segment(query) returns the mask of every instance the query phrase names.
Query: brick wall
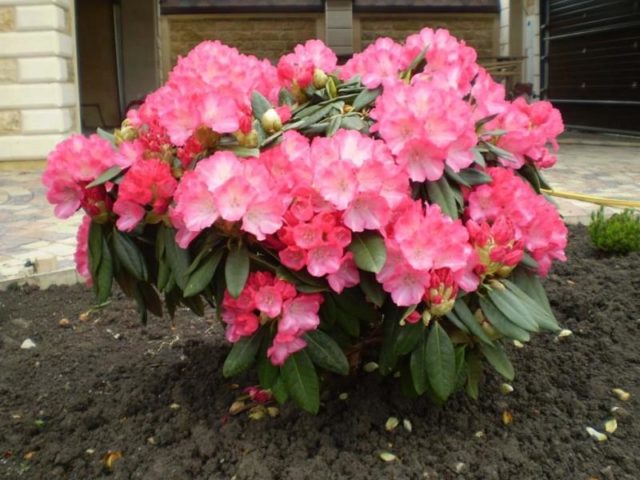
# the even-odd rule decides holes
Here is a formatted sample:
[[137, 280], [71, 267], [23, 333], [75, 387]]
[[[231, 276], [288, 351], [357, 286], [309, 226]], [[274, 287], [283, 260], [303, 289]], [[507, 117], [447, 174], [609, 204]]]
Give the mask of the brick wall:
[[215, 39], [237, 48], [243, 53], [256, 55], [260, 58], [275, 60], [283, 54], [292, 50], [295, 45], [312, 38], [318, 38], [322, 35], [324, 18], [322, 14], [281, 15], [277, 16], [255, 14], [257, 15], [188, 15], [164, 16], [161, 21], [162, 37], [162, 52], [164, 73], [175, 64], [178, 56], [187, 54], [189, 50], [202, 41]]
[[394, 14], [380, 14], [372, 15], [364, 14], [357, 16], [353, 34], [360, 37], [360, 48], [364, 49], [378, 37], [385, 36], [401, 41], [411, 34], [416, 32], [425, 27], [436, 28], [446, 28], [456, 37], [464, 40], [468, 44], [476, 49], [479, 57], [491, 57], [497, 55], [498, 45], [498, 16], [493, 14], [414, 14], [410, 15]]
[[0, 165], [13, 161], [43, 160], [54, 145], [77, 128], [77, 88], [70, 73], [69, 63], [73, 64], [74, 46], [72, 29], [73, 5], [72, 0], [0, 0]]

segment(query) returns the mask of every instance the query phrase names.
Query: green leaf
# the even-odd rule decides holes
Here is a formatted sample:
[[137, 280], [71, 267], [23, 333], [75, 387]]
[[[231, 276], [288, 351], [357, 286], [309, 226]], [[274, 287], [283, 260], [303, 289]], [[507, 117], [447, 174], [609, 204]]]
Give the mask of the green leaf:
[[96, 131], [97, 135], [105, 140], [107, 140], [115, 149], [115, 135], [99, 127], [98, 127]]
[[273, 385], [271, 389], [273, 395], [276, 400], [280, 405], [284, 404], [287, 400], [289, 396], [281, 373], [279, 369], [280, 373]]
[[93, 181], [84, 188], [92, 188], [103, 184], [107, 182], [112, 180], [118, 176], [123, 172], [122, 168], [118, 166], [113, 166], [104, 172]]
[[253, 91], [251, 99], [251, 104], [253, 115], [256, 119], [261, 120], [265, 112], [273, 107], [269, 101], [260, 93], [257, 91]]
[[223, 367], [223, 375], [227, 378], [238, 374], [249, 368], [254, 362], [263, 337], [263, 332], [260, 330], [249, 337], [243, 337], [234, 344], [229, 354], [225, 360]]
[[151, 284], [144, 282], [138, 282], [137, 287], [140, 293], [146, 308], [152, 313], [158, 317], [162, 317], [163, 313], [162, 302], [155, 288]]
[[184, 297], [189, 297], [198, 294], [208, 286], [211, 282], [224, 253], [224, 249], [220, 248], [218, 250], [207, 256], [197, 269], [191, 274], [187, 282], [183, 293]]
[[364, 322], [372, 324], [378, 322], [380, 316], [379, 312], [371, 303], [367, 302], [361, 290], [356, 287], [344, 289], [340, 294], [331, 293], [331, 294], [337, 305], [338, 309], [345, 312], [350, 316], [360, 319]]
[[466, 367], [467, 379], [465, 390], [468, 396], [475, 400], [478, 398], [479, 390], [479, 384], [482, 378], [483, 372], [481, 358], [474, 352], [470, 352], [467, 356], [466, 361], [467, 369]]
[[232, 145], [223, 149], [233, 152], [236, 156], [244, 158], [258, 157], [261, 151], [257, 148], [252, 148], [239, 145]]
[[340, 128], [359, 131], [364, 132], [368, 129], [368, 125], [361, 117], [354, 115], [350, 115], [343, 117], [341, 121]]
[[379, 370], [381, 375], [385, 376], [390, 374], [396, 366], [398, 357], [395, 353], [395, 340], [399, 332], [400, 327], [399, 323], [400, 313], [400, 309], [388, 301], [384, 308], [383, 329], [383, 341], [379, 358]]
[[454, 193], [445, 176], [434, 182], [427, 182], [425, 185], [431, 203], [435, 203], [439, 205], [443, 213], [454, 219], [458, 219], [458, 210]]
[[435, 321], [428, 336], [426, 350], [426, 367], [429, 383], [437, 397], [443, 400], [447, 399], [455, 389], [456, 371], [456, 362], [454, 348], [452, 343], [446, 331]]
[[552, 331], [558, 331], [560, 328], [551, 310], [543, 290], [542, 293], [545, 301], [538, 302], [515, 284], [507, 280], [503, 280], [503, 282], [509, 291], [521, 301], [523, 306], [529, 313], [540, 327]]
[[188, 277], [187, 273], [191, 262], [188, 250], [180, 248], [177, 244], [175, 239], [176, 231], [172, 228], [162, 227], [162, 233], [164, 237], [165, 249], [166, 257], [174, 276], [175, 281], [179, 288], [184, 290]]
[[543, 286], [540, 280], [540, 277], [527, 271], [527, 270], [521, 267], [517, 267], [512, 273], [509, 279], [537, 303], [539, 305], [553, 317], [553, 315], [550, 304]]
[[226, 260], [225, 273], [226, 287], [232, 297], [237, 298], [243, 290], [249, 275], [250, 265], [250, 260], [246, 246], [242, 245], [230, 250]]
[[458, 298], [455, 303], [453, 312], [460, 321], [465, 324], [469, 331], [480, 340], [485, 343], [492, 345], [493, 343], [491, 339], [487, 335], [475, 318], [473, 314], [465, 302], [460, 298]]
[[354, 111], [359, 111], [366, 107], [367, 107], [374, 103], [374, 102], [381, 93], [383, 89], [379, 88], [370, 90], [368, 89], [363, 89], [357, 96], [354, 101], [352, 106]]
[[496, 371], [508, 380], [513, 380], [515, 375], [514, 369], [502, 346], [498, 344], [491, 346], [480, 344], [480, 349], [483, 354]]
[[113, 263], [111, 253], [106, 238], [102, 237], [101, 259], [97, 274], [94, 278], [94, 282], [97, 296], [97, 300], [99, 304], [106, 302], [111, 294], [113, 279]]
[[359, 234], [354, 234], [351, 244], [349, 245], [349, 249], [353, 254], [356, 265], [362, 270], [369, 272], [378, 273], [382, 268], [386, 260], [386, 249], [383, 238], [378, 233], [370, 232], [366, 232]]
[[468, 168], [460, 171], [458, 174], [466, 183], [472, 186], [491, 183], [493, 179], [489, 175], [475, 168]]
[[417, 348], [412, 352], [410, 360], [410, 369], [414, 387], [417, 393], [421, 395], [426, 392], [429, 387], [427, 368], [428, 359], [427, 358], [427, 346], [428, 344], [426, 332], [421, 338]]
[[481, 144], [497, 157], [501, 158], [504, 160], [511, 162], [515, 162], [513, 155], [509, 152], [491, 143], [487, 142], [481, 142]]
[[541, 193], [541, 182], [536, 167], [526, 162], [518, 171], [518, 172], [531, 186], [537, 193]]
[[130, 237], [121, 233], [116, 229], [114, 229], [113, 238], [114, 249], [118, 259], [126, 270], [139, 280], [144, 281], [148, 281], [148, 274], [145, 260], [140, 250]]
[[415, 349], [418, 343], [423, 336], [425, 328], [424, 324], [420, 321], [412, 324], [408, 323], [400, 327], [395, 343], [394, 350], [397, 355], [404, 355], [409, 353]]
[[346, 376], [349, 372], [349, 363], [344, 353], [337, 343], [329, 336], [325, 333], [319, 330], [307, 332], [304, 336], [307, 345], [306, 349], [313, 363], [319, 367]]
[[194, 296], [192, 297], [184, 298], [184, 297], [180, 299], [180, 302], [190, 309], [193, 313], [200, 317], [204, 317], [204, 304], [201, 296]]
[[480, 306], [489, 323], [500, 333], [510, 338], [524, 342], [530, 341], [530, 335], [528, 331], [512, 323], [488, 298], [480, 297]]
[[285, 105], [291, 106], [295, 104], [295, 100], [291, 94], [287, 89], [283, 88], [279, 91], [278, 100], [280, 106]]
[[319, 397], [319, 380], [312, 362], [305, 350], [301, 350], [290, 356], [281, 368], [281, 374], [288, 392], [296, 404], [308, 412], [314, 414], [318, 413], [320, 400]]
[[157, 287], [159, 291], [164, 292], [167, 285], [171, 276], [171, 269], [168, 263], [164, 257], [163, 257], [158, 260]]
[[412, 61], [410, 65], [408, 67], [406, 71], [411, 72], [415, 70], [420, 64], [421, 62], [426, 61], [425, 57], [426, 53], [429, 48], [429, 46], [425, 46]]
[[527, 308], [523, 305], [521, 300], [506, 288], [504, 290], [500, 289], [492, 289], [488, 291], [488, 296], [497, 308], [514, 324], [525, 330], [532, 332], [539, 332], [539, 326]]
[[89, 228], [88, 243], [88, 252], [89, 268], [92, 276], [94, 279], [97, 275], [101, 260], [102, 260], [103, 240], [103, 232], [102, 225], [92, 222], [91, 223]]
[[476, 148], [473, 148], [472, 150], [474, 154], [474, 162], [478, 165], [482, 167], [486, 167], [486, 162], [484, 157], [481, 151]]
[[332, 118], [331, 119], [327, 127], [325, 136], [329, 137], [333, 136], [341, 126], [341, 121], [342, 117], [339, 115], [337, 115]]
[[382, 306], [386, 298], [386, 293], [376, 279], [374, 274], [367, 272], [360, 272], [360, 286], [367, 299], [368, 300], [378, 307]]

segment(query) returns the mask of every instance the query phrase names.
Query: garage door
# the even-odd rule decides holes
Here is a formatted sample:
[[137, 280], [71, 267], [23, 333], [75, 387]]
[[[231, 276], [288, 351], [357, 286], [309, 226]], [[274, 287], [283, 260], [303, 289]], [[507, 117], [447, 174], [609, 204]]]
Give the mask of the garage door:
[[620, 130], [640, 132], [640, 0], [541, 0], [542, 70], [542, 94], [560, 108], [568, 125], [599, 129]]

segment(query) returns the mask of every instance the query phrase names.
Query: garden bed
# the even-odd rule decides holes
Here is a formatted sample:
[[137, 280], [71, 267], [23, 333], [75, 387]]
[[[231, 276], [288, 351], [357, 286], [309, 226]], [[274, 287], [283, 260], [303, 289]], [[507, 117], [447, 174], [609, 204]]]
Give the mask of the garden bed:
[[[228, 348], [219, 325], [181, 311], [172, 325], [168, 319], [150, 318], [148, 326], [139, 325], [134, 304], [118, 293], [110, 306], [79, 318], [93, 303], [93, 293], [83, 286], [0, 292], [0, 478], [94, 479], [106, 475], [121, 479], [322, 479], [326, 478], [465, 479], [636, 479], [640, 471], [640, 429], [638, 400], [640, 396], [640, 253], [624, 257], [605, 257], [592, 250], [583, 227], [572, 227], [567, 264], [557, 264], [545, 284], [559, 323], [575, 333], [559, 340], [550, 334], [537, 335], [525, 349], [510, 348], [516, 370], [513, 394], [502, 395], [498, 375], [489, 371], [478, 402], [459, 394], [441, 409], [424, 399], [412, 401], [402, 397], [398, 384], [364, 372], [358, 381], [343, 383], [326, 392], [319, 415], [313, 417], [288, 404], [280, 409], [280, 416], [256, 422], [243, 415], [229, 417], [228, 408], [239, 394], [221, 374], [221, 365]], [[601, 444], [587, 435], [585, 426], [602, 430], [613, 406], [617, 406], [618, 429]], [[123, 453], [109, 472], [103, 460], [108, 451]], [[631, 399], [623, 403], [610, 392], [616, 386], [631, 392]], [[389, 416], [397, 416], [402, 424], [390, 433], [383, 428]], [[385, 464], [378, 454], [391, 451], [399, 459]], [[30, 350], [19, 348], [28, 337], [37, 345]], [[505, 410], [514, 415], [511, 425], [502, 423]], [[412, 432], [404, 430], [401, 419], [410, 419]], [[66, 328], [58, 324], [65, 317], [71, 324]]]

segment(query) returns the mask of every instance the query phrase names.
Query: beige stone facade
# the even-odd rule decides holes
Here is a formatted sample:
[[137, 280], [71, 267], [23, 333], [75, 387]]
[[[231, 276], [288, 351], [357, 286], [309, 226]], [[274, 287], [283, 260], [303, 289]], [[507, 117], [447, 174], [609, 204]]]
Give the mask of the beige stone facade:
[[74, 66], [75, 44], [73, 40], [73, 0], [0, 0], [0, 168], [5, 167], [8, 163], [42, 161], [55, 144], [71, 133], [78, 130], [78, 101], [77, 86], [70, 75], [69, 63]]

